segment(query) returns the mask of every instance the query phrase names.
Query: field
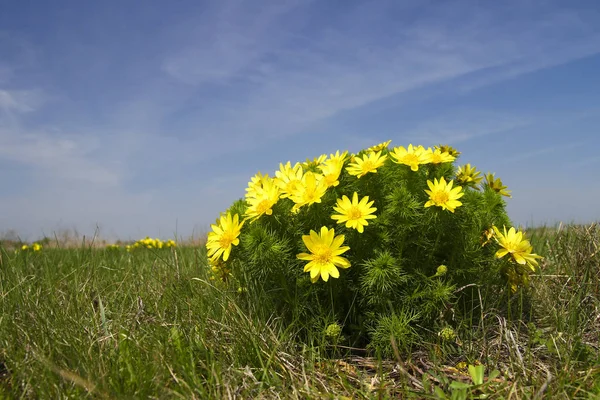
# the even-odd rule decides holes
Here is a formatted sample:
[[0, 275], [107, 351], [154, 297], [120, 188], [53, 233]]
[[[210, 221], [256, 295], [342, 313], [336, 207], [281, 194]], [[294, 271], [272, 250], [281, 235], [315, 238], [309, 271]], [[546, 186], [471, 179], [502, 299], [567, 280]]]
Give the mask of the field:
[[0, 398], [326, 398], [529, 398], [600, 399], [600, 226], [586, 225], [531, 229], [528, 234], [537, 253], [544, 256], [540, 270], [532, 275], [529, 289], [514, 296], [478, 302], [481, 316], [476, 324], [459, 327], [454, 342], [427, 343], [408, 354], [397, 353], [394, 358], [382, 358], [363, 349], [331, 344], [316, 334], [307, 345], [298, 340], [297, 333], [237, 290], [225, 290], [211, 280], [203, 246], [156, 249], [100, 249], [86, 243], [74, 248], [45, 247], [40, 251], [24, 251], [3, 245], [0, 262]]

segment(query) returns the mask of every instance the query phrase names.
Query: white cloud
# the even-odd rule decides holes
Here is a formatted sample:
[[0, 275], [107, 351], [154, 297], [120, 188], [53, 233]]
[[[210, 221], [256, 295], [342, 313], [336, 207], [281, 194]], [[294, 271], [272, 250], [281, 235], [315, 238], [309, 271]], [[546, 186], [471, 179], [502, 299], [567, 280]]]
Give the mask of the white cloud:
[[13, 131], [0, 126], [0, 159], [11, 161], [32, 169], [35, 175], [45, 180], [49, 179], [53, 181], [74, 181], [108, 185], [115, 185], [119, 183], [122, 177], [117, 164], [108, 159], [102, 160], [95, 160], [91, 155], [98, 147], [97, 139], [80, 135], [66, 135], [59, 132], [51, 132], [45, 131], [29, 132]]

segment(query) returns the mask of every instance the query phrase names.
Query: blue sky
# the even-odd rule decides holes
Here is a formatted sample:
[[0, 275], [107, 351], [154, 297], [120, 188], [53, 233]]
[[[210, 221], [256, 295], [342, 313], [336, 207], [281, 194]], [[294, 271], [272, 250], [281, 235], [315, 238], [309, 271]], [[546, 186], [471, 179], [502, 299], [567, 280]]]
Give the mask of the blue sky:
[[462, 152], [460, 161], [497, 174], [514, 194], [507, 202], [510, 216], [516, 224], [600, 221], [600, 186], [596, 177], [600, 168], [600, 9], [597, 1], [360, 1], [114, 1], [90, 2], [57, 0], [0, 2], [0, 231], [16, 230], [27, 240], [72, 227], [89, 236], [98, 226], [103, 237], [135, 238], [147, 235], [164, 237], [202, 235], [221, 210], [243, 195], [247, 180], [258, 171], [273, 173], [280, 161], [299, 161], [337, 150], [355, 151], [392, 138], [392, 145], [449, 143]]

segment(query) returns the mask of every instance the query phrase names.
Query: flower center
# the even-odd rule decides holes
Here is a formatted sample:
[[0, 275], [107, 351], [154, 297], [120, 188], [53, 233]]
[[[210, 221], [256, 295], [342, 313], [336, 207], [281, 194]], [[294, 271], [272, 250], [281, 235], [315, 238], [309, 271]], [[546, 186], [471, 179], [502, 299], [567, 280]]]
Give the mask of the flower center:
[[433, 192], [432, 199], [436, 204], [444, 204], [449, 201], [449, 196], [447, 192], [443, 191], [438, 191], [434, 193]]
[[224, 249], [229, 247], [234, 240], [236, 239], [236, 236], [232, 233], [234, 232], [225, 231], [221, 236], [219, 239], [219, 243], [220, 247]]
[[298, 190], [300, 182], [298, 179], [293, 179], [288, 182], [286, 186], [286, 190], [288, 193], [292, 193]]
[[361, 218], [362, 217], [362, 213], [360, 209], [358, 207], [354, 206], [353, 206], [348, 210], [347, 215], [350, 220], [357, 220]]
[[316, 249], [314, 253], [314, 261], [319, 264], [326, 264], [330, 263], [333, 257], [332, 251], [330, 247], [329, 246], [319, 245]]
[[257, 205], [256, 209], [258, 214], [262, 214], [269, 210], [271, 207], [271, 203], [268, 199], [264, 199]]
[[325, 176], [326, 185], [331, 186], [337, 181], [339, 174], [335, 173], [331, 173], [326, 175]]
[[408, 154], [404, 156], [403, 160], [405, 164], [412, 165], [414, 164], [417, 165], [419, 164], [419, 158], [417, 155], [413, 154]]
[[367, 172], [375, 169], [374, 163], [370, 160], [367, 160], [363, 162], [362, 166], [362, 170]]

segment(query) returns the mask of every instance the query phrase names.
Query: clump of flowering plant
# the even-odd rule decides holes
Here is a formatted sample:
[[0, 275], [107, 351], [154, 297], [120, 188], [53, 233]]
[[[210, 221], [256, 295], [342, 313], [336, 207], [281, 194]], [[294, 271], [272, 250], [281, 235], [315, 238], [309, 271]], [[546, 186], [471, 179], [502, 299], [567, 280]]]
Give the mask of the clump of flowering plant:
[[498, 227], [511, 227], [503, 197], [509, 194], [502, 182], [492, 174], [482, 175], [473, 165], [455, 165], [460, 153], [450, 146], [427, 147], [412, 144], [390, 148], [388, 141], [350, 155], [345, 151], [306, 160], [302, 163], [282, 162], [273, 175], [258, 173], [249, 181], [245, 198], [234, 203], [212, 226], [207, 245], [211, 277], [234, 290], [244, 287], [243, 295], [254, 304], [260, 304], [290, 323], [301, 321], [300, 330], [307, 332], [314, 326], [322, 330], [334, 323], [344, 331], [343, 337], [354, 345], [366, 345], [391, 354], [390, 334], [401, 349], [408, 349], [428, 332], [435, 332], [454, 323], [451, 307], [467, 307], [468, 302], [461, 302], [459, 296], [475, 296], [468, 289], [485, 286], [495, 293], [527, 284], [526, 275], [536, 268], [538, 256], [524, 237], [513, 228], [501, 232]]

